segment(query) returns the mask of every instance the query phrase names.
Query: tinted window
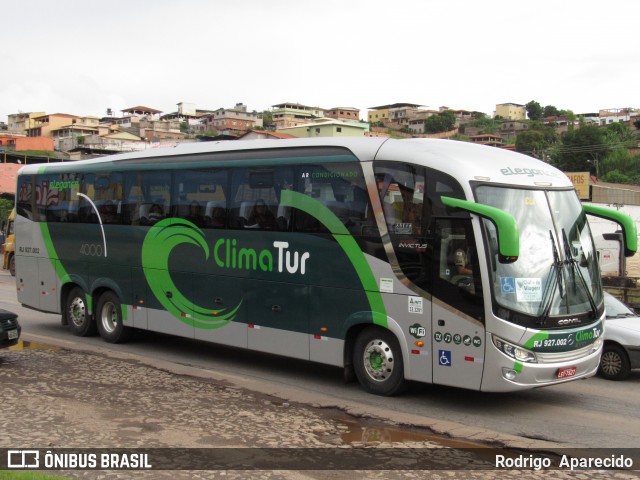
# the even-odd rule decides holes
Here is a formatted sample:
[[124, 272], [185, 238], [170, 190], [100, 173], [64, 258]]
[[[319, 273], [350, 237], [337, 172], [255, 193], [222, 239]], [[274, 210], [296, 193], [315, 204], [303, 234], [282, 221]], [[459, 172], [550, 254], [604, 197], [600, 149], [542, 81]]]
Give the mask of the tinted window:
[[32, 208], [33, 192], [32, 177], [28, 175], [22, 175], [18, 177], [16, 208], [17, 214], [26, 218], [32, 219]]
[[127, 172], [124, 176], [124, 187], [122, 211], [122, 219], [124, 223], [130, 223], [134, 225], [153, 225], [168, 216], [170, 210], [171, 188], [171, 173], [164, 171], [158, 172]]
[[279, 203], [282, 190], [289, 190], [293, 188], [293, 167], [274, 167], [272, 168], [253, 168], [237, 169], [233, 171], [232, 198], [230, 210], [230, 224], [231, 228], [270, 230], [289, 230], [291, 218], [291, 209]]
[[227, 213], [227, 198], [226, 191], [228, 187], [228, 171], [213, 169], [180, 170], [174, 173], [174, 186], [171, 211], [172, 216], [185, 219], [202, 228], [225, 228]]
[[[351, 234], [356, 236], [369, 235], [378, 231], [369, 201], [365, 183], [359, 163], [328, 163], [323, 165], [313, 165], [300, 168], [299, 173], [298, 191], [316, 200], [332, 211], [341, 221]], [[295, 223], [297, 231], [313, 233], [328, 233], [328, 229], [314, 217], [302, 211], [296, 211]]]
[[424, 167], [396, 162], [375, 162], [374, 169], [389, 235], [398, 264], [404, 276], [421, 289], [433, 294], [476, 318], [482, 318], [482, 295], [475, 241], [468, 213], [446, 207], [441, 200], [442, 196], [465, 198], [459, 182], [449, 176]]

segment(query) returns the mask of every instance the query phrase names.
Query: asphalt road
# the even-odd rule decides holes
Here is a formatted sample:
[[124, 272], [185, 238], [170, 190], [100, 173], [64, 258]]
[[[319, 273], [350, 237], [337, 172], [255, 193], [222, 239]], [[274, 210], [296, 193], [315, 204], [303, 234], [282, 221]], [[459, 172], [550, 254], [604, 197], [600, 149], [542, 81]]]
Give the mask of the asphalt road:
[[384, 398], [365, 393], [356, 383], [344, 384], [341, 369], [164, 335], [147, 333], [139, 335], [130, 343], [119, 345], [107, 344], [98, 337], [76, 338], [60, 325], [59, 316], [46, 314], [23, 308], [16, 300], [14, 279], [2, 270], [0, 274], [0, 307], [18, 313], [24, 334], [33, 340], [105, 352], [135, 354], [152, 364], [168, 364], [193, 366], [217, 372], [221, 378], [264, 393], [316, 406], [337, 407], [353, 414], [378, 417], [410, 425], [426, 426], [438, 433], [475, 440], [496, 441], [513, 446], [536, 446], [527, 444], [527, 439], [579, 447], [640, 448], [640, 371], [633, 372], [630, 378], [623, 382], [607, 381], [597, 377], [556, 386], [515, 393], [483, 393], [438, 386], [417, 384], [400, 397]]

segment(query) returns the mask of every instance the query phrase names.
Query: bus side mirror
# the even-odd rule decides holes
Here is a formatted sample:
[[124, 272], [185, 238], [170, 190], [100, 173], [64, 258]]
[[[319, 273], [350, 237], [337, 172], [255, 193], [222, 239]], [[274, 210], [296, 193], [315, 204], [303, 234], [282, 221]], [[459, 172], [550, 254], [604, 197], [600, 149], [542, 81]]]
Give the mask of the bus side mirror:
[[624, 254], [627, 258], [633, 256], [637, 250], [637, 230], [634, 220], [627, 214], [611, 209], [590, 204], [583, 204], [583, 209], [586, 214], [609, 220], [614, 222], [622, 227], [624, 243]]
[[491, 206], [454, 198], [450, 197], [442, 196], [441, 200], [444, 205], [463, 210], [478, 215], [491, 221], [496, 227], [498, 241], [499, 261], [502, 263], [513, 263], [519, 258], [519, 234], [516, 222], [513, 216], [503, 210]]

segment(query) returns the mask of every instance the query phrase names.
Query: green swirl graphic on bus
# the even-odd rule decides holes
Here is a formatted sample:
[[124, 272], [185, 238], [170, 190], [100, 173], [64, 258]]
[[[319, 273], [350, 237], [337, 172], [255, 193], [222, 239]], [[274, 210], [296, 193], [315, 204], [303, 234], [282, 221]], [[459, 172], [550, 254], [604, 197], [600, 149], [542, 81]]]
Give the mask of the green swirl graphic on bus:
[[[186, 220], [173, 218], [160, 221], [148, 233], [145, 237], [142, 248], [142, 266], [147, 281], [154, 295], [167, 311], [186, 324], [203, 329], [213, 329], [222, 327], [234, 320], [242, 302], [229, 311], [225, 309], [214, 310], [201, 307], [192, 303], [178, 289], [171, 277], [168, 264], [170, 254], [174, 247], [186, 243], [201, 247], [205, 254], [205, 259], [209, 258], [210, 252], [202, 231], [194, 224]], [[166, 294], [171, 291], [171, 295]]]

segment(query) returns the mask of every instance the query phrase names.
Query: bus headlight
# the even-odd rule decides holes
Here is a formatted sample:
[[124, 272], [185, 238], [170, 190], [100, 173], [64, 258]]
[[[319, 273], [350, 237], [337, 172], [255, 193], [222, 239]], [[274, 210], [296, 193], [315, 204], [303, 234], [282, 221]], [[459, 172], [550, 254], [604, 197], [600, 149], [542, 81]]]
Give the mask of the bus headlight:
[[534, 353], [519, 346], [517, 346], [497, 337], [492, 335], [492, 339], [495, 346], [502, 352], [515, 360], [520, 362], [533, 363], [537, 363], [536, 357]]

